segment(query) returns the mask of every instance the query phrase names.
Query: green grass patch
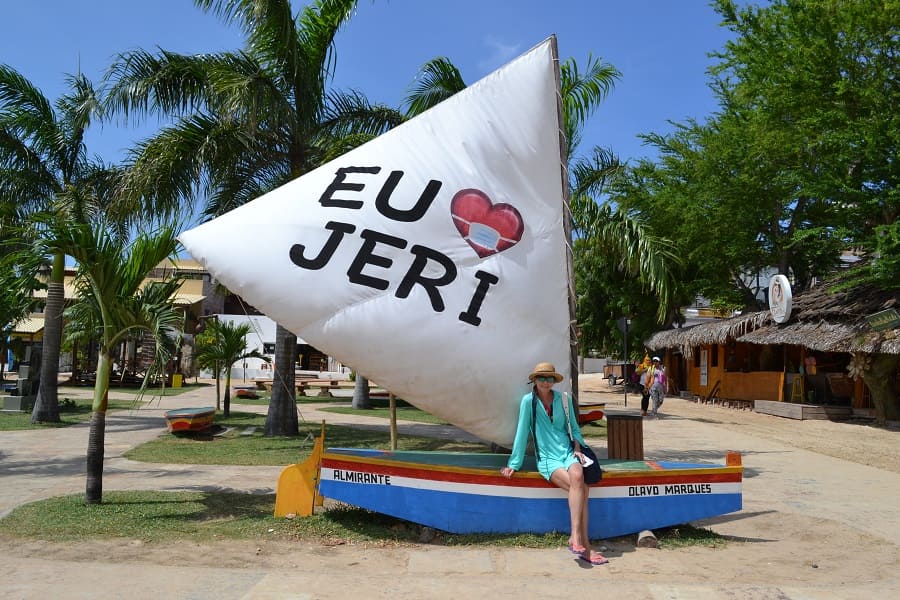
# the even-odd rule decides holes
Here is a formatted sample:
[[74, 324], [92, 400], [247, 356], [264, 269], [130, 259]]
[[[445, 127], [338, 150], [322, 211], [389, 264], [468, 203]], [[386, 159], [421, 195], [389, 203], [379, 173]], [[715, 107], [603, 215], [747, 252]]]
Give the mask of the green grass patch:
[[134, 491], [112, 491], [103, 493], [103, 503], [98, 505], [85, 505], [83, 494], [52, 498], [25, 505], [16, 509], [0, 522], [0, 532], [17, 536], [53, 541], [65, 541], [89, 538], [136, 538], [148, 541], [173, 541], [186, 538], [195, 539], [212, 539], [216, 537], [245, 538], [263, 537], [268, 529], [277, 523], [273, 515], [274, 496], [226, 493]]
[[[417, 543], [422, 531], [421, 525], [362, 509], [339, 504], [309, 517], [301, 517], [291, 520], [273, 517], [275, 496], [219, 492], [111, 491], [104, 493], [102, 505], [85, 505], [81, 494], [47, 499], [21, 506], [0, 521], [0, 534], [56, 542], [90, 539], [134, 538], [150, 542], [170, 543], [185, 539], [200, 542], [226, 538], [250, 540], [275, 539], [335, 543], [347, 542], [398, 543]], [[538, 548], [559, 548], [567, 545], [566, 533], [530, 534], [451, 534], [438, 531], [433, 543], [450, 546], [492, 546]], [[707, 530], [687, 525], [657, 531], [661, 548], [676, 549], [691, 546], [723, 547], [728, 540]], [[633, 543], [633, 536], [617, 538], [616, 543]]]
[[142, 395], [146, 397], [162, 397], [177, 396], [187, 392], [210, 387], [210, 384], [204, 383], [186, 384], [178, 388], [168, 387], [164, 388], [157, 386], [147, 388], [142, 392], [140, 388], [124, 387], [110, 387], [110, 393], [119, 393], [137, 395]]
[[693, 526], [688, 524], [675, 526], [662, 529], [655, 532], [658, 540], [658, 547], [662, 549], [677, 549], [685, 547], [698, 546], [705, 546], [713, 548], [721, 548], [727, 545], [728, 539], [710, 530]]
[[[407, 543], [420, 541], [421, 526], [388, 516], [353, 507], [339, 505], [309, 517], [290, 520], [273, 517], [275, 495], [257, 495], [233, 493], [209, 492], [112, 491], [104, 493], [102, 505], [84, 505], [83, 495], [71, 495], [39, 501], [17, 508], [0, 522], [0, 534], [57, 542], [87, 539], [135, 538], [150, 542], [170, 542], [186, 539], [197, 542], [219, 539], [274, 539], [343, 542]], [[529, 534], [513, 535], [490, 534], [458, 535], [439, 533], [436, 542], [447, 545], [496, 545], [530, 547], [560, 547], [566, 544], [566, 535], [557, 533], [542, 535]]]
[[590, 438], [607, 438], [607, 422], [605, 418], [591, 423], [584, 424], [580, 426], [583, 436]]
[[[257, 391], [257, 398], [249, 398], [245, 397], [239, 398], [232, 394], [230, 400], [232, 404], [236, 404], [259, 405], [268, 406], [270, 402], [271, 393], [267, 392]], [[297, 396], [296, 401], [298, 405], [307, 404], [327, 404], [342, 400], [342, 398], [310, 396]], [[345, 399], [349, 402], [349, 398]]]
[[[231, 405], [240, 404], [264, 406], [268, 406], [270, 403], [270, 393], [257, 392], [257, 398], [241, 397], [236, 397], [233, 393], [230, 397], [230, 401]], [[224, 395], [222, 395], [222, 402], [224, 402]]]
[[[321, 424], [301, 421], [299, 437], [268, 437], [264, 436], [265, 415], [232, 411], [228, 419], [217, 413], [214, 425], [228, 429], [223, 435], [198, 437], [194, 436], [165, 434], [156, 439], [129, 450], [124, 456], [136, 461], [184, 464], [286, 465], [304, 460], [310, 453], [312, 446], [312, 437], [320, 434]], [[327, 425], [325, 446], [388, 449], [390, 444], [389, 433], [332, 425]], [[406, 436], [399, 436], [398, 445], [399, 450], [478, 452], [488, 452], [490, 447], [478, 443]], [[256, 428], [248, 435], [241, 435], [250, 428]]]
[[[92, 398], [73, 398], [61, 397], [59, 401], [60, 413], [60, 423], [49, 423], [31, 424], [31, 412], [0, 412], [0, 431], [66, 427], [90, 420], [91, 413]], [[116, 400], [110, 399], [108, 403], [108, 411], [127, 409], [136, 409], [143, 405], [143, 402], [136, 400]]]
[[[426, 423], [444, 425], [449, 425], [447, 421], [414, 407], [408, 405], [406, 406], [398, 406], [396, 410], [397, 419]], [[355, 409], [349, 406], [344, 407], [328, 407], [320, 409], [325, 412], [348, 414], [377, 417], [385, 419], [390, 419], [390, 409], [386, 407], [373, 407], [369, 409]]]

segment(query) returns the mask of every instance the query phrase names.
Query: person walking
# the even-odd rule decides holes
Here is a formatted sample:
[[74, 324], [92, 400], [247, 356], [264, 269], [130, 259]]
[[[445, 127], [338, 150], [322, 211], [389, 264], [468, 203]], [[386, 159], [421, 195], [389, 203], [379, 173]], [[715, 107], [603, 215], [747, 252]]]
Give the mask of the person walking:
[[641, 363], [639, 363], [635, 371], [636, 383], [641, 392], [641, 416], [646, 417], [649, 406], [650, 396], [649, 390], [643, 386], [643, 382], [646, 371], [651, 367], [651, 360], [649, 355], [645, 354], [644, 358]]
[[[652, 413], [655, 418], [659, 419], [659, 409], [663, 403], [665, 395], [666, 377], [665, 369], [661, 364], [660, 357], [654, 356], [649, 367], [644, 374], [642, 381], [644, 391], [649, 395], [652, 406]], [[642, 410], [642, 416], [646, 412]]]

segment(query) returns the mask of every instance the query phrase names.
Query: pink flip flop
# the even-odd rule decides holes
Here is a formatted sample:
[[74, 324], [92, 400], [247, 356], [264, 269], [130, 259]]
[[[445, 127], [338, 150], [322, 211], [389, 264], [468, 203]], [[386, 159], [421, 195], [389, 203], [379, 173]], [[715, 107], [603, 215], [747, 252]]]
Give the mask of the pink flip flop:
[[589, 555], [582, 554], [578, 558], [593, 565], [599, 565], [608, 564], [609, 560], [599, 553], [591, 551]]
[[568, 550], [572, 553], [576, 555], [581, 555], [586, 551], [586, 547], [579, 547], [572, 544], [568, 544]]

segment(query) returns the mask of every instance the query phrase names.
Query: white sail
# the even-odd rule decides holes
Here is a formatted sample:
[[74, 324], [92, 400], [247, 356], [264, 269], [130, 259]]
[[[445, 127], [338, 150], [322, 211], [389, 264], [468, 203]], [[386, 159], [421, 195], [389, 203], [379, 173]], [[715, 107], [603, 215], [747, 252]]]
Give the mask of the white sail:
[[552, 38], [425, 113], [345, 155], [225, 215], [184, 233], [180, 239], [190, 253], [228, 288], [302, 338], [402, 398], [486, 440], [508, 445], [514, 436], [520, 397], [530, 389], [526, 378], [536, 363], [550, 360], [567, 378], [560, 388], [569, 387], [570, 344], [563, 178], [560, 154], [556, 72]]

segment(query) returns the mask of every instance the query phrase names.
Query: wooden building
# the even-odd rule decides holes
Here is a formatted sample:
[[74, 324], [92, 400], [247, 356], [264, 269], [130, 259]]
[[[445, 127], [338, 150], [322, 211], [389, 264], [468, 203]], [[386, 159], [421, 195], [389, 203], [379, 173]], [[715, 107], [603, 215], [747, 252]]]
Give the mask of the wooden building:
[[[665, 352], [671, 393], [683, 392], [706, 399], [782, 402], [826, 406], [844, 406], [865, 412], [873, 407], [869, 391], [862, 379], [853, 377], [859, 362], [874, 354], [900, 355], [900, 325], [878, 329], [871, 324], [872, 315], [900, 308], [900, 291], [879, 289], [871, 284], [842, 289], [836, 281], [818, 286], [793, 297], [790, 317], [784, 323], [777, 323], [769, 310], [756, 312], [684, 328], [657, 332], [647, 342], [647, 346], [658, 353]], [[895, 370], [895, 388], [900, 384]]]

